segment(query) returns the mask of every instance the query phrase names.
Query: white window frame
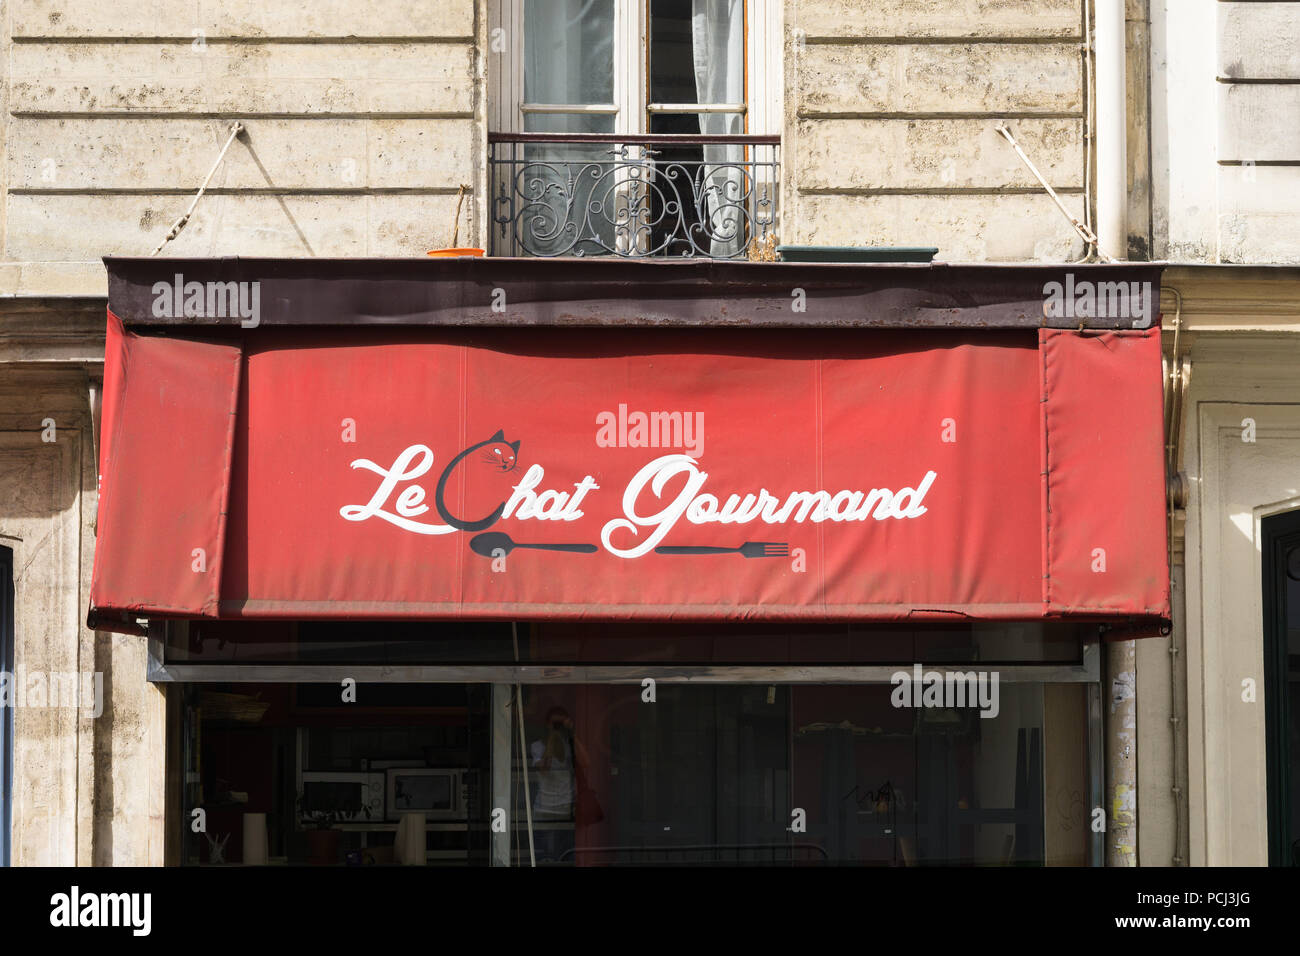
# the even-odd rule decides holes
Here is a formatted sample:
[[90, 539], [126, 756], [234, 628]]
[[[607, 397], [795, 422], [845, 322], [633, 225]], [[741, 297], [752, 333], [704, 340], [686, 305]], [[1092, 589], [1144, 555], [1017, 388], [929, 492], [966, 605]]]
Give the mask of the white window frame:
[[[522, 133], [527, 112], [614, 114], [614, 132], [629, 135], [646, 135], [649, 112], [697, 112], [722, 109], [735, 104], [649, 104], [647, 79], [648, 39], [646, 32], [649, 0], [615, 0], [614, 103], [583, 106], [562, 106], [524, 103], [524, 51], [527, 40], [524, 27], [525, 0], [488, 0], [488, 124], [491, 132]], [[746, 132], [751, 135], [780, 135], [782, 121], [783, 60], [780, 0], [745, 0], [746, 36]]]

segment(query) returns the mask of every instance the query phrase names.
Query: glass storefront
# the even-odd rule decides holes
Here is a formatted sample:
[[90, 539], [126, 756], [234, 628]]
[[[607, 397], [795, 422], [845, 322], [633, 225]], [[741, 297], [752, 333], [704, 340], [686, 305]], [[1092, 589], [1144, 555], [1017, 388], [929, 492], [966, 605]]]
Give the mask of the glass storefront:
[[[508, 857], [515, 865], [536, 862], [573, 865], [686, 864], [1036, 865], [1086, 862], [1084, 702], [1079, 686], [1027, 683], [1001, 687], [998, 715], [983, 719], [975, 709], [893, 707], [891, 685], [658, 685], [651, 701], [641, 687], [575, 685], [523, 687], [527, 781], [517, 743], [512, 749], [510, 796], [514, 810]], [[1043, 765], [1049, 749], [1053, 757], [1050, 778]]]
[[[243, 862], [244, 829], [265, 826], [266, 863], [590, 866], [705, 865], [1085, 865], [1096, 860], [1087, 808], [1096, 805], [1097, 650], [1084, 628], [1035, 625], [877, 629], [843, 626], [591, 625], [257, 624], [189, 622], [155, 636], [154, 680], [173, 682], [183, 700], [171, 727], [183, 772], [168, 801], [177, 818], [205, 809], [206, 833], [187, 832], [178, 856], [183, 863]], [[482, 677], [448, 682], [430, 674]]]

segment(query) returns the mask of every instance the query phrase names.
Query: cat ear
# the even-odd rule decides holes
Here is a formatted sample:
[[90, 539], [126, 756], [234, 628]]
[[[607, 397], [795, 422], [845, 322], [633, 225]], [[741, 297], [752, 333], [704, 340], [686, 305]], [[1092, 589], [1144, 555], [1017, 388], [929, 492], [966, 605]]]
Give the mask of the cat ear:
[[488, 441], [493, 442], [505, 442], [504, 429], [499, 429]]
[[513, 442], [508, 443], [509, 445], [516, 454], [518, 454], [520, 444], [520, 440], [516, 440]]

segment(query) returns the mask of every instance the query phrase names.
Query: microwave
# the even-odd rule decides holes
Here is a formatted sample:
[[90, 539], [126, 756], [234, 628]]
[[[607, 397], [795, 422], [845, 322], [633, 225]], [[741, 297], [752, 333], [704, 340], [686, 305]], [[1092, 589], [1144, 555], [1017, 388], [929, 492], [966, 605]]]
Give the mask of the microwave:
[[339, 812], [338, 823], [380, 823], [385, 819], [384, 806], [385, 778], [383, 773], [320, 771], [304, 771], [301, 776], [301, 788], [302, 796], [299, 813], [300, 824], [310, 824], [310, 814], [314, 812]]
[[390, 768], [386, 770], [385, 803], [389, 821], [399, 821], [403, 812], [423, 811], [429, 820], [458, 820], [466, 818], [463, 788], [465, 771], [458, 769], [422, 768]]

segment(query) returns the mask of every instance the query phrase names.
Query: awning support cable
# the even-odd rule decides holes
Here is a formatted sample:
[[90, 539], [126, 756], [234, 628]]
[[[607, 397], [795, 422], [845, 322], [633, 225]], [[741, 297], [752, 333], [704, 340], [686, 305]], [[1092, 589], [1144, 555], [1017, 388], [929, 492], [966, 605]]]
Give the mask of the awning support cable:
[[1100, 248], [1098, 237], [1088, 226], [1080, 222], [1065, 206], [1054, 189], [1050, 186], [1032, 161], [1020, 146], [1005, 124], [999, 123], [994, 129], [1004, 137], [1063, 214], [1069, 220], [1080, 237], [1084, 240], [1085, 244], [1096, 252], [1098, 258], [1104, 262], [1116, 262], [1114, 258], [1108, 255]]
[[230, 146], [238, 135], [245, 130], [241, 123], [236, 122], [231, 126], [229, 136], [187, 210], [172, 226], [170, 230], [156, 248], [149, 255], [156, 256], [164, 247], [167, 243], [176, 238], [188, 222]]

